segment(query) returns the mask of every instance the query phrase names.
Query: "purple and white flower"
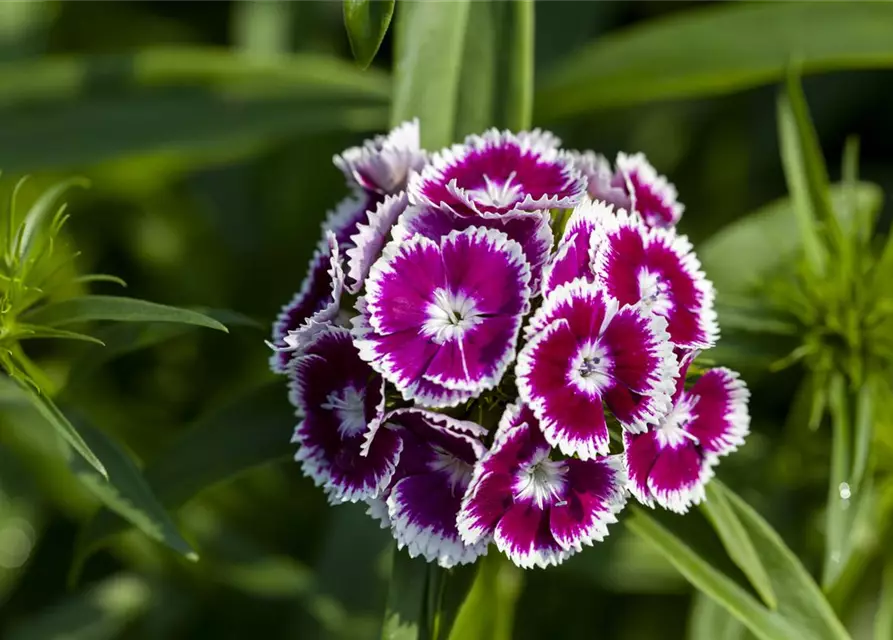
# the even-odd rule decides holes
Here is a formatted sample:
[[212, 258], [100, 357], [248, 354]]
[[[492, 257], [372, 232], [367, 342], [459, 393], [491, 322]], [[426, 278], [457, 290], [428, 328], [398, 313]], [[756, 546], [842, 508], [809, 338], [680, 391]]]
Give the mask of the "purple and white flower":
[[406, 193], [400, 193], [394, 196], [386, 196], [375, 208], [367, 212], [367, 222], [356, 224], [356, 233], [350, 237], [352, 246], [346, 250], [347, 260], [347, 284], [345, 288], [351, 293], [357, 293], [362, 287], [372, 265], [378, 258], [389, 237], [393, 226], [406, 209], [408, 202]]
[[539, 211], [555, 207], [563, 208], [574, 206], [585, 192], [584, 180], [568, 155], [558, 150], [559, 140], [550, 134], [539, 131], [515, 133], [493, 129], [480, 136], [473, 135], [466, 138], [465, 142], [435, 154], [428, 165], [418, 174], [411, 177], [408, 188], [411, 202], [415, 204], [427, 203], [436, 206], [445, 206], [457, 212], [467, 210], [484, 217], [499, 216], [512, 210]]
[[678, 347], [684, 349], [700, 349], [712, 347], [718, 339], [719, 330], [713, 305], [715, 296], [712, 283], [706, 278], [687, 238], [676, 234], [674, 229], [649, 228], [638, 215], [629, 215], [621, 209], [615, 216], [606, 217], [593, 238], [593, 268], [600, 286], [622, 304], [641, 303], [666, 319], [671, 340]]
[[594, 460], [558, 459], [554, 457], [533, 412], [526, 406], [510, 405], [504, 413], [493, 446], [477, 465], [459, 515], [458, 526], [462, 539], [469, 546], [491, 541], [517, 565], [526, 568], [555, 566], [586, 546], [602, 540], [608, 533], [608, 525], [614, 523], [626, 503], [625, 476], [619, 456], [602, 457]]
[[452, 232], [438, 242], [417, 234], [406, 241], [393, 241], [386, 246], [382, 256], [373, 266], [366, 282], [365, 296], [358, 301], [359, 316], [353, 319], [355, 342], [362, 358], [396, 387], [406, 400], [413, 400], [421, 406], [453, 406], [497, 385], [515, 354], [515, 347], [523, 316], [529, 311], [530, 271], [520, 246], [498, 230], [471, 227], [461, 232]]
[[272, 341], [267, 343], [273, 350], [270, 360], [271, 370], [276, 373], [285, 373], [292, 358], [313, 335], [320, 329], [335, 321], [339, 313], [345, 278], [338, 244], [334, 233], [328, 232], [324, 241], [314, 254], [311, 260], [309, 270], [300, 289], [289, 303], [284, 306], [273, 325]]
[[316, 334], [290, 365], [290, 396], [303, 418], [296, 428], [292, 442], [299, 444], [295, 459], [301, 462], [304, 473], [324, 488], [332, 503], [353, 502], [378, 496], [390, 483], [404, 443], [394, 432], [381, 430], [373, 442], [366, 444], [366, 433], [384, 418], [384, 381], [360, 359], [347, 328], [332, 327]]
[[406, 240], [417, 234], [438, 241], [453, 231], [463, 231], [471, 226], [492, 229], [505, 233], [507, 237], [520, 245], [531, 271], [531, 296], [538, 295], [543, 268], [549, 258], [553, 243], [553, 237], [548, 215], [538, 212], [531, 213], [519, 210], [513, 210], [497, 218], [484, 218], [474, 215], [464, 215], [445, 208], [428, 205], [416, 205], [408, 208], [393, 230], [394, 241]]
[[601, 201], [619, 208], [629, 208], [630, 200], [624, 180], [615, 173], [609, 161], [603, 155], [588, 151], [582, 152], [572, 151], [568, 153], [573, 161], [575, 166], [582, 174], [586, 181], [588, 194], [594, 200]]
[[560, 286], [549, 294], [531, 320], [526, 332], [530, 339], [519, 354], [515, 371], [520, 396], [537, 417], [547, 441], [567, 455], [576, 455], [585, 460], [609, 454], [609, 435], [605, 412], [606, 404], [625, 428], [642, 432], [647, 425], [658, 421], [668, 409], [677, 367], [665, 328], [665, 320], [639, 305], [622, 305], [585, 280], [579, 279]]
[[[386, 519], [379, 510], [379, 518], [390, 526], [400, 549], [406, 547], [411, 557], [422, 555], [427, 561], [448, 567], [472, 562], [486, 552], [487, 542], [466, 545], [460, 538], [457, 526], [457, 517], [475, 466], [487, 449], [479, 440], [487, 431], [475, 423], [453, 419], [442, 414], [415, 409], [392, 411], [370, 437], [372, 448], [383, 432], [392, 432], [402, 441], [402, 451], [392, 483], [380, 499], [386, 508]], [[371, 503], [369, 508], [374, 512], [381, 506]]]
[[676, 225], [684, 212], [684, 206], [679, 202], [676, 188], [649, 163], [644, 154], [640, 153], [630, 155], [620, 152], [616, 160], [616, 172], [614, 184], [624, 186], [629, 198], [629, 206], [625, 208], [640, 214], [646, 224], [652, 227], [671, 227]]
[[683, 365], [671, 410], [657, 425], [640, 434], [624, 433], [625, 450], [624, 457], [631, 492], [642, 503], [653, 507], [655, 503], [672, 511], [683, 513], [704, 499], [704, 488], [714, 473], [713, 469], [720, 457], [728, 454], [744, 443], [744, 439], [749, 432], [748, 389], [737, 373], [724, 368], [713, 368], [704, 373], [687, 392], [683, 384], [688, 364], [693, 358], [689, 357]]
[[378, 136], [365, 142], [363, 146], [350, 148], [333, 158], [334, 163], [345, 175], [349, 182], [368, 192], [384, 195], [396, 194], [405, 189], [410, 174], [414, 171], [419, 171], [426, 164], [427, 158], [425, 151], [421, 149], [420, 142], [419, 123], [417, 119], [402, 124], [385, 136]]
[[600, 201], [594, 201], [586, 198], [576, 206], [566, 224], [558, 247], [544, 271], [543, 292], [547, 294], [562, 284], [581, 277], [592, 282], [595, 278], [592, 268], [592, 239], [597, 230], [606, 224], [606, 220], [614, 217], [614, 210], [610, 205]]

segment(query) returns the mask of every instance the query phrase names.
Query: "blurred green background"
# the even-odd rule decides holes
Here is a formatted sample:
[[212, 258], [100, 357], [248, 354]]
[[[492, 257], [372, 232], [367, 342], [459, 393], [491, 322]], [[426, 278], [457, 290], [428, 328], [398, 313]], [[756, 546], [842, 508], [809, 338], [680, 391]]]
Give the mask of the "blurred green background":
[[[231, 429], [281, 434], [281, 463], [266, 464], [202, 492], [176, 511], [181, 529], [202, 557], [194, 564], [132, 530], [87, 560], [77, 581], [68, 584], [79, 530], [99, 504], [71, 475], [50, 429], [28, 407], [6, 405], [0, 415], [0, 639], [37, 640], [44, 638], [376, 638], [386, 590], [389, 538], [355, 506], [333, 508], [290, 461], [289, 437], [293, 424], [282, 381], [271, 382], [263, 340], [279, 307], [298, 288], [325, 214], [345, 193], [342, 175], [329, 161], [333, 154], [388, 126], [388, 98], [393, 36], [389, 33], [371, 69], [361, 72], [352, 61], [339, 2], [1, 2], [0, 10], [0, 190], [9, 191], [17, 176], [30, 172], [33, 193], [64, 176], [86, 175], [93, 188], [71, 194], [70, 244], [82, 252], [77, 268], [119, 275], [130, 285], [124, 294], [168, 304], [234, 310], [259, 322], [233, 325], [229, 335], [194, 330], [146, 334], [145, 348], [102, 353], [94, 346], [29, 345], [29, 353], [59, 380], [80, 411], [148, 466], [189, 430], [210, 422]], [[612, 157], [618, 150], [641, 151], [676, 184], [687, 209], [680, 228], [698, 244], [728, 222], [786, 193], [775, 136], [775, 86], [764, 86], [717, 97], [655, 102], [558, 115], [541, 112], [539, 95], [533, 124], [554, 130], [569, 147], [592, 149]], [[665, 561], [618, 525], [608, 540], [554, 570], [524, 573], [513, 635], [518, 638], [609, 638], [621, 640], [686, 637], [690, 607], [707, 606]], [[754, 432], [746, 448], [720, 466], [720, 476], [763, 513], [811, 570], [818, 565], [822, 541], [818, 511], [826, 496], [828, 436], [801, 428], [783, 429], [797, 380], [796, 371], [772, 376], [758, 369], [743, 372], [754, 389]], [[889, 191], [893, 178], [893, 85], [890, 71], [852, 70], [805, 78], [804, 85], [834, 180], [847, 134], [861, 136], [861, 176]], [[536, 83], [580, 48], [656, 20], [704, 10], [707, 2], [536, 2]], [[215, 438], [192, 437], [190, 452], [165, 471], [176, 486], [177, 470], [217, 455]], [[880, 578], [870, 571], [857, 588], [873, 594]], [[846, 616], [857, 627], [864, 612], [856, 597]]]

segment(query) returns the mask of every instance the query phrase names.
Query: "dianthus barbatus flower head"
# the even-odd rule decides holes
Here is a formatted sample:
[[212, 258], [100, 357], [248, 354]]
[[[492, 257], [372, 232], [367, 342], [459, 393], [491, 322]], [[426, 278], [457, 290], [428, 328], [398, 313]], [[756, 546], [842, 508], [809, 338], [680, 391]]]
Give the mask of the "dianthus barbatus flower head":
[[704, 490], [720, 457], [728, 454], [744, 443], [744, 439], [749, 432], [748, 389], [737, 373], [724, 368], [713, 368], [704, 373], [687, 392], [683, 384], [688, 364], [694, 358], [689, 356], [683, 364], [671, 411], [645, 433], [624, 433], [624, 459], [629, 478], [629, 488], [640, 502], [653, 507], [655, 503], [672, 511], [683, 513], [704, 499]]
[[[402, 409], [390, 413], [369, 435], [369, 444], [372, 448], [383, 433], [390, 432], [400, 439], [403, 449], [391, 483], [379, 499], [377, 516], [391, 528], [399, 548], [406, 547], [411, 557], [422, 555], [426, 560], [447, 567], [472, 562], [486, 552], [487, 541], [467, 545], [460, 538], [457, 526], [457, 516], [475, 466], [487, 450], [480, 440], [487, 430], [474, 423], [451, 418], [442, 414], [416, 409]], [[381, 503], [386, 507], [386, 513], [381, 510]]]
[[384, 195], [397, 193], [405, 189], [408, 178], [412, 172], [421, 170], [427, 160], [427, 155], [420, 146], [419, 121], [415, 120], [404, 123], [392, 130], [389, 134], [368, 140], [361, 147], [353, 147], [334, 157], [333, 161], [351, 183], [366, 191]]
[[679, 202], [676, 188], [650, 164], [644, 154], [640, 153], [630, 155], [620, 152], [616, 160], [616, 172], [612, 185], [625, 188], [629, 201], [629, 205], [624, 207], [641, 215], [646, 224], [653, 227], [672, 227], [678, 222], [684, 211], [684, 206]]
[[562, 459], [555, 457], [533, 412], [525, 405], [509, 405], [503, 416], [492, 447], [477, 465], [458, 517], [459, 532], [466, 544], [481, 544], [493, 539], [497, 547], [519, 566], [527, 568], [557, 565], [586, 546], [603, 539], [608, 533], [608, 525], [617, 521], [616, 515], [626, 504], [625, 476], [619, 456], [602, 457], [594, 460]]
[[293, 441], [299, 445], [295, 459], [301, 462], [304, 473], [324, 488], [332, 502], [354, 502], [378, 496], [391, 482], [403, 445], [402, 440], [390, 431], [382, 431], [370, 445], [366, 446], [367, 431], [375, 426], [384, 416], [384, 381], [359, 358], [348, 329], [332, 326], [314, 336], [290, 366], [290, 396], [303, 418], [295, 430]]
[[640, 305], [621, 305], [586, 280], [577, 279], [552, 291], [532, 318], [526, 332], [530, 339], [519, 354], [515, 371], [520, 396], [537, 417], [547, 441], [567, 455], [576, 455], [585, 460], [608, 454], [609, 435], [605, 412], [606, 405], [625, 428], [640, 432], [667, 412], [677, 370], [675, 358], [665, 330], [666, 321]]
[[668, 332], [674, 345], [682, 349], [700, 349], [712, 347], [720, 336], [713, 305], [715, 296], [713, 286], [703, 273], [690, 243], [685, 236], [678, 236], [674, 229], [649, 228], [638, 215], [619, 210], [614, 216], [607, 216], [592, 237], [593, 262], [592, 267], [599, 285], [622, 304], [642, 303], [667, 320]]
[[538, 294], [544, 265], [549, 258], [553, 243], [553, 236], [548, 215], [540, 212], [511, 211], [498, 218], [483, 218], [479, 216], [458, 214], [449, 209], [428, 204], [409, 206], [393, 230], [394, 241], [404, 241], [417, 234], [438, 241], [454, 231], [463, 231], [473, 226], [492, 229], [505, 233], [508, 238], [519, 244], [531, 271], [530, 287], [532, 297]]
[[529, 311], [530, 271], [520, 246], [500, 231], [471, 227], [461, 232], [453, 231], [438, 242], [420, 235], [387, 244], [381, 258], [373, 265], [365, 286], [365, 296], [358, 300], [357, 307], [360, 315], [353, 319], [355, 342], [362, 358], [396, 387], [406, 400], [412, 400], [422, 406], [453, 406], [497, 385], [512, 360], [523, 315]]
[[270, 368], [276, 373], [285, 373], [292, 358], [319, 329], [335, 321], [339, 312], [345, 277], [342, 264], [340, 249], [335, 235], [330, 231], [312, 256], [307, 274], [299, 290], [288, 304], [284, 306], [273, 325], [271, 347], [275, 350], [270, 359]]
[[562, 208], [573, 206], [585, 192], [584, 179], [569, 157], [558, 149], [560, 141], [552, 135], [538, 130], [516, 134], [493, 129], [480, 136], [470, 135], [463, 143], [434, 154], [429, 164], [418, 174], [411, 177], [408, 188], [412, 204], [428, 203], [437, 206], [446, 206], [457, 212], [466, 210], [485, 217], [498, 216], [513, 210], [537, 211], [555, 207]]
[[595, 275], [592, 269], [592, 240], [594, 233], [615, 215], [613, 207], [605, 202], [592, 200], [587, 197], [575, 207], [565, 226], [558, 247], [544, 270], [543, 293], [547, 294], [562, 284], [581, 278], [591, 281], [595, 280]]

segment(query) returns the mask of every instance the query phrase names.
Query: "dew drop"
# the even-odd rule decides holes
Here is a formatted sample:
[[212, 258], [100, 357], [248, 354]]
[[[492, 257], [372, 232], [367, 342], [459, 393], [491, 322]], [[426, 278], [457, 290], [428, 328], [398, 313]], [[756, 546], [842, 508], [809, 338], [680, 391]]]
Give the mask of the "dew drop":
[[852, 494], [850, 487], [847, 482], [842, 482], [838, 487], [840, 498], [845, 501], [850, 499]]

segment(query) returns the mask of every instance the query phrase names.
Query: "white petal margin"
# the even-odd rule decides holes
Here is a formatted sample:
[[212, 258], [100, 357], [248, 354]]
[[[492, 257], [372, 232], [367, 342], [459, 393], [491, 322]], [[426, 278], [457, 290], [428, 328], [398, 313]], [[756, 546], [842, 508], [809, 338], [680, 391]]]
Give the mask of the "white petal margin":
[[719, 367], [711, 370], [723, 374], [725, 389], [728, 393], [731, 406], [725, 417], [731, 424], [731, 431], [722, 438], [723, 448], [716, 455], [724, 456], [735, 451], [745, 443], [745, 438], [750, 432], [750, 416], [748, 408], [750, 392], [746, 384], [737, 372], [724, 367]]
[[395, 193], [403, 189], [410, 173], [420, 170], [426, 162], [426, 152], [421, 149], [419, 122], [417, 118], [403, 123], [384, 136], [380, 135], [364, 142], [362, 146], [349, 148], [341, 154], [333, 156], [333, 162], [355, 186], [372, 190], [384, 194]]
[[349, 293], [355, 294], [359, 292], [373, 264], [376, 260], [385, 244], [394, 224], [407, 207], [408, 199], [404, 191], [396, 195], [387, 197], [373, 210], [369, 210], [367, 214], [367, 222], [358, 224], [356, 234], [350, 237], [354, 246], [346, 250], [347, 262], [347, 289]]
[[568, 152], [575, 165], [581, 172], [588, 182], [587, 189], [590, 196], [594, 199], [605, 200], [611, 203], [625, 206], [629, 199], [625, 190], [612, 184], [614, 173], [610, 163], [605, 156], [589, 150], [583, 152], [575, 151]]
[[[548, 132], [538, 129], [528, 132], [514, 133], [508, 130], [500, 131], [494, 127], [479, 135], [468, 135], [462, 144], [455, 144], [434, 154], [427, 165], [419, 172], [411, 176], [407, 187], [410, 203], [415, 205], [426, 204], [441, 206], [442, 202], [430, 202], [423, 193], [425, 183], [443, 183], [445, 169], [463, 162], [470, 152], [508, 144], [517, 145], [523, 153], [531, 151], [539, 155], [543, 162], [565, 163], [566, 187], [578, 182], [580, 186], [579, 194], [571, 198], [543, 197], [536, 199], [529, 195], [520, 202], [515, 203], [514, 207], [530, 211], [570, 206], [586, 191], [582, 174], [574, 165], [572, 156], [558, 149], [560, 139]], [[480, 211], [471, 197], [453, 181], [443, 185], [459, 200], [478, 215], [484, 218], [501, 218], [503, 214]]]
[[605, 219], [592, 236], [590, 251], [592, 258], [592, 268], [597, 281], [605, 279], [608, 259], [608, 240], [610, 235], [622, 229], [635, 230], [643, 239], [643, 243], [646, 248], [656, 244], [668, 248], [678, 259], [683, 271], [692, 281], [702, 300], [701, 311], [698, 315], [698, 324], [706, 337], [704, 342], [684, 346], [694, 349], [704, 349], [714, 347], [720, 337], [720, 331], [717, 314], [714, 307], [716, 293], [712, 282], [707, 278], [695, 253], [692, 244], [685, 235], [678, 235], [674, 227], [666, 228], [648, 227], [638, 214], [619, 209], [614, 216]]
[[583, 546], [592, 546], [596, 542], [601, 542], [609, 534], [608, 525], [618, 522], [617, 514], [623, 510], [627, 503], [627, 495], [626, 487], [628, 483], [626, 471], [622, 455], [618, 454], [600, 458], [589, 464], [603, 464], [611, 469], [614, 473], [613, 492], [605, 503], [607, 511], [595, 513], [581, 535], [573, 540], [564, 539], [552, 531], [556, 541], [562, 548], [576, 552], [582, 551]]
[[570, 238], [574, 233], [582, 233], [589, 236], [596, 230], [615, 217], [615, 209], [613, 205], [606, 202], [585, 197], [581, 203], [574, 207], [565, 227], [562, 240]]
[[631, 211], [638, 211], [635, 192], [630, 175], [636, 174], [640, 177], [640, 181], [648, 184], [662, 202], [672, 213], [672, 220], [670, 224], [675, 225], [684, 213], [684, 205], [678, 202], [678, 193], [675, 187], [665, 176], [658, 174], [656, 170], [648, 161], [642, 152], [629, 155], [623, 152], [619, 152], [616, 159], [616, 168], [626, 184], [631, 204]]

